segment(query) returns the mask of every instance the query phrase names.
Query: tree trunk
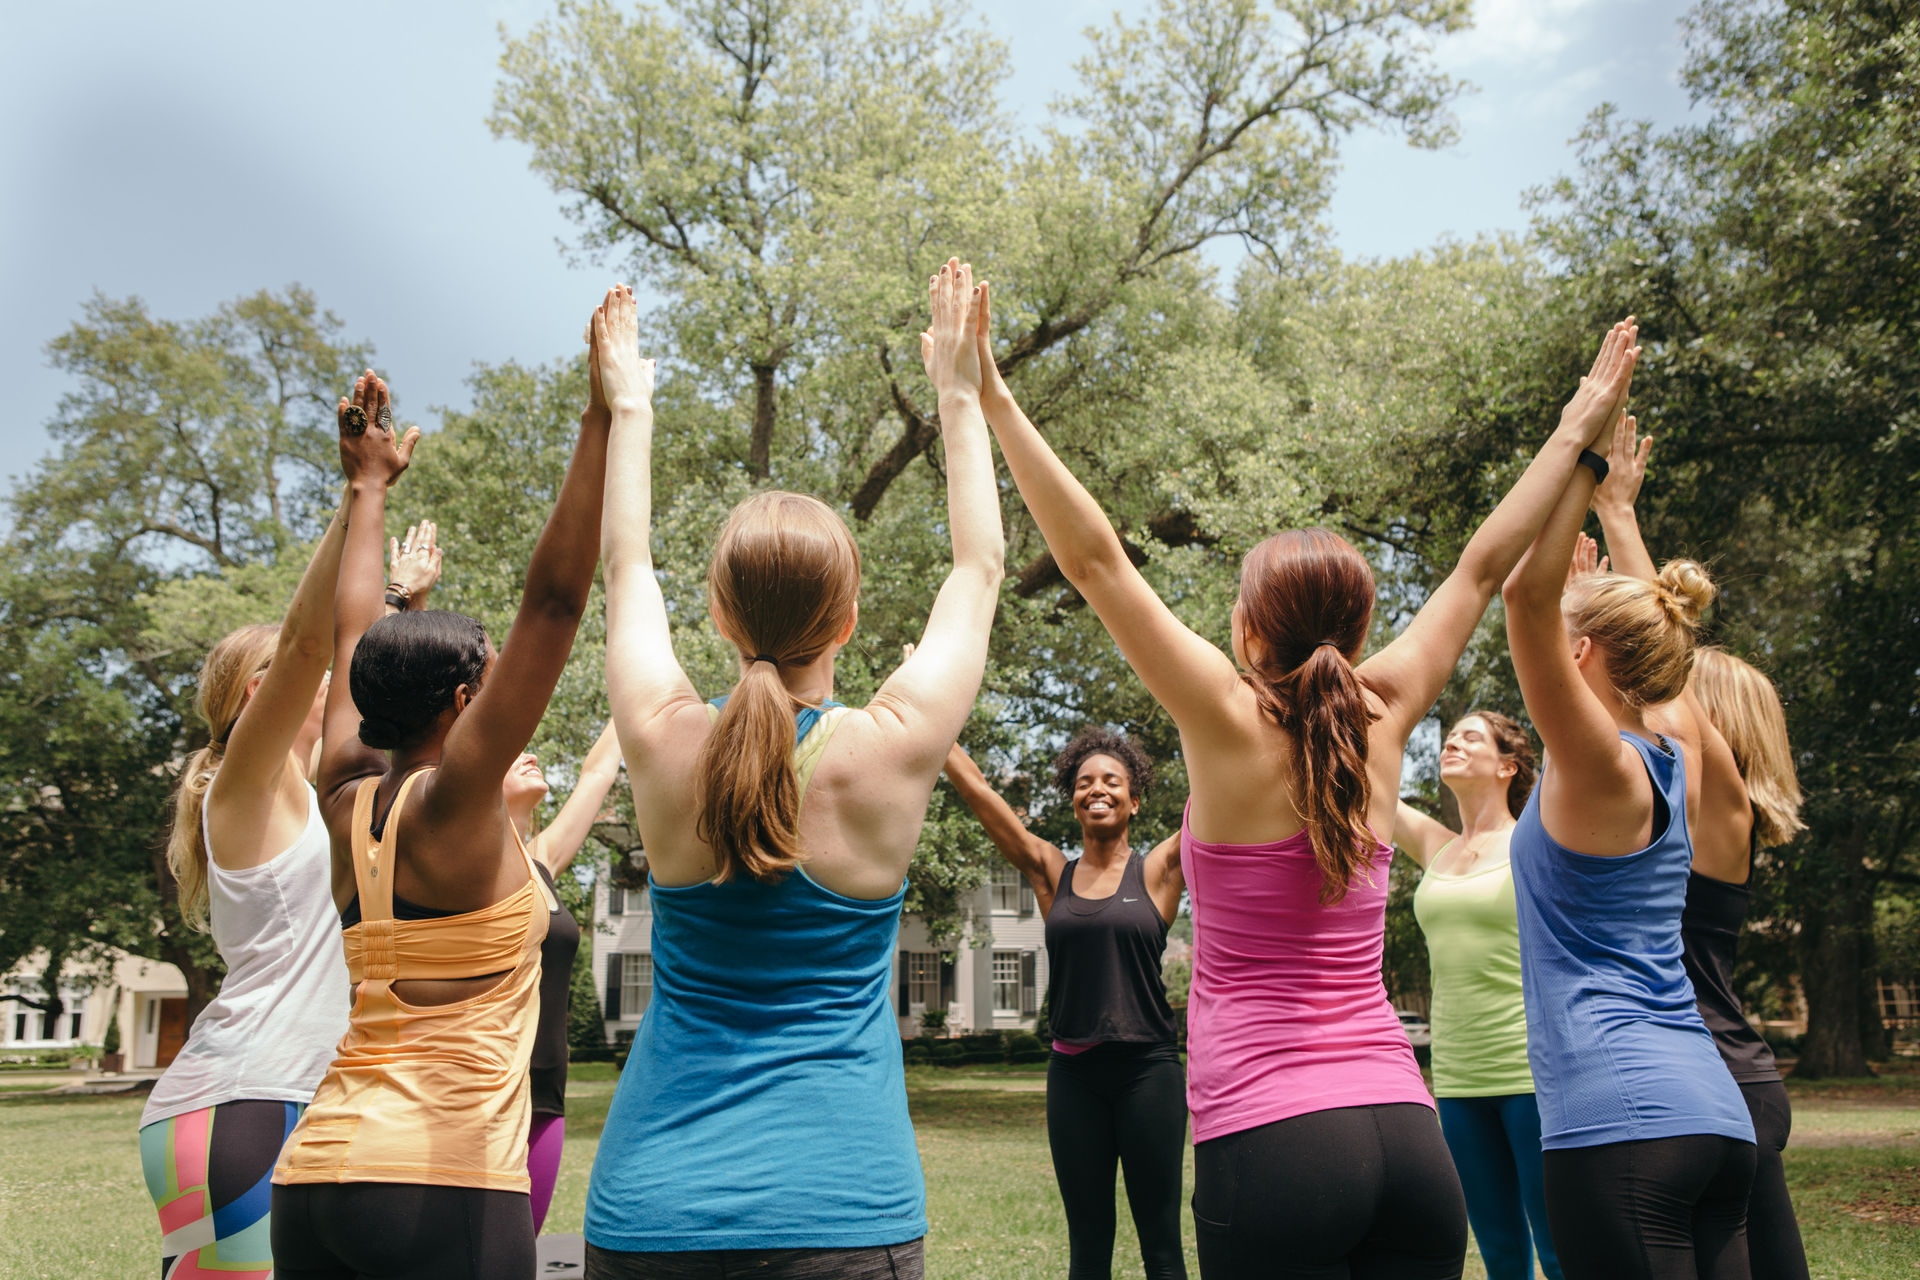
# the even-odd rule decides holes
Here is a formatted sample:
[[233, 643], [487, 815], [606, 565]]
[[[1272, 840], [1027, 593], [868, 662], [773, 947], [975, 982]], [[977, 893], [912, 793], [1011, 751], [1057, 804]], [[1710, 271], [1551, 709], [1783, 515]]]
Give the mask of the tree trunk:
[[[1802, 977], [1808, 1005], [1808, 1030], [1794, 1075], [1799, 1078], [1870, 1076], [1861, 993], [1872, 921], [1871, 900], [1861, 859], [1866, 831], [1858, 823], [1842, 837], [1840, 856], [1822, 879], [1832, 890], [1810, 905], [1802, 922], [1799, 946]], [[1805, 838], [1818, 839], [1817, 830]]]
[[776, 364], [755, 364], [751, 366], [754, 380], [755, 398], [749, 460], [751, 473], [757, 478], [764, 479], [770, 474], [771, 441], [776, 417], [777, 403], [775, 383]]

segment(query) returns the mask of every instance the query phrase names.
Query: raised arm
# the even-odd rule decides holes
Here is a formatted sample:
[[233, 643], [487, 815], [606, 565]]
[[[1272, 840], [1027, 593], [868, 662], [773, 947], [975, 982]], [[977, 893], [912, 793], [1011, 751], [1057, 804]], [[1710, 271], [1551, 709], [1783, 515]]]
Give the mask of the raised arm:
[[388, 386], [370, 370], [356, 381], [351, 403], [343, 396], [337, 414], [343, 467], [351, 456], [364, 454], [369, 460], [357, 479], [349, 481], [344, 541], [333, 608], [333, 654], [336, 677], [329, 684], [316, 786], [331, 829], [344, 830], [352, 805], [350, 785], [362, 778], [385, 772], [386, 756], [362, 744], [358, 735], [361, 714], [352, 699], [350, 673], [353, 654], [362, 635], [383, 613], [382, 547], [388, 486], [407, 468], [419, 431], [409, 427], [404, 439], [395, 442]]
[[262, 864], [292, 843], [309, 815], [303, 764], [291, 765], [289, 755], [310, 713], [333, 651], [334, 598], [346, 533], [350, 487], [315, 549], [283, 619], [275, 653], [224, 748], [221, 765], [209, 787], [206, 819], [210, 834], [209, 856], [224, 869], [239, 870]]
[[535, 732], [569, 658], [577, 629], [586, 607], [599, 554], [601, 514], [609, 431], [608, 414], [590, 401], [556, 502], [538, 538], [529, 563], [520, 605], [489, 677], [447, 734], [439, 768], [423, 801], [440, 815], [464, 810], [472, 801], [497, 799], [503, 777]]
[[1018, 489], [1064, 576], [1094, 609], [1136, 674], [1182, 727], [1202, 716], [1218, 715], [1241, 682], [1231, 659], [1213, 644], [1192, 631], [1167, 608], [1127, 556], [1119, 537], [1097, 501], [1062, 462], [1019, 407], [992, 360], [989, 342], [989, 301], [983, 289], [978, 329], [979, 359], [986, 376], [981, 403]]
[[1458, 835], [1438, 821], [1401, 800], [1397, 804], [1392, 843], [1424, 870], [1436, 854]]
[[1530, 719], [1540, 734], [1548, 756], [1541, 785], [1542, 818], [1553, 838], [1579, 852], [1605, 856], [1632, 852], [1631, 831], [1644, 829], [1652, 804], [1650, 784], [1636, 754], [1622, 742], [1612, 713], [1585, 681], [1575, 656], [1575, 645], [1592, 646], [1587, 637], [1570, 644], [1561, 607], [1569, 563], [1595, 487], [1593, 472], [1578, 468], [1539, 535], [1503, 588], [1511, 658]]
[[1049, 912], [1066, 859], [1058, 847], [1032, 834], [1009, 804], [993, 789], [971, 756], [956, 743], [948, 752], [944, 770], [956, 792], [978, 818], [993, 844], [1010, 864], [1023, 873], [1034, 891], [1043, 917]]
[[575, 788], [552, 821], [534, 839], [531, 851], [556, 878], [568, 869], [588, 835], [620, 770], [621, 760], [616, 730], [610, 721], [589, 752], [581, 767]]
[[932, 777], [971, 712], [984, 673], [990, 630], [1004, 573], [1005, 545], [986, 425], [980, 406], [980, 372], [976, 328], [985, 307], [985, 289], [974, 290], [970, 267], [951, 259], [930, 282], [931, 324], [922, 338], [923, 363], [937, 390], [947, 478], [947, 521], [953, 547], [953, 566], [936, 597], [919, 644], [881, 688], [867, 708], [882, 735], [897, 740], [903, 765]]
[[[1635, 325], [1630, 317], [1609, 330], [1591, 369], [1563, 411], [1560, 423], [1515, 485], [1471, 537], [1456, 566], [1398, 637], [1357, 669], [1361, 680], [1381, 698], [1387, 708], [1382, 729], [1403, 743], [1443, 690], [1491, 599], [1540, 530], [1566, 488], [1582, 450], [1592, 447], [1625, 399], [1637, 354]], [[1563, 575], [1567, 561], [1558, 561]]]
[[606, 595], [606, 673], [612, 717], [624, 756], [636, 759], [647, 750], [646, 737], [659, 715], [677, 706], [699, 708], [699, 697], [674, 655], [666, 604], [655, 575], [650, 542], [653, 361], [638, 357], [637, 308], [629, 291], [621, 288], [594, 317], [589, 358], [591, 394], [609, 415], [612, 424], [601, 534], [602, 564]]
[[1631, 416], [1620, 416], [1613, 430], [1607, 454], [1608, 476], [1595, 490], [1592, 506], [1601, 523], [1612, 565], [1619, 573], [1653, 582], [1657, 575], [1655, 564], [1645, 545], [1637, 521], [1635, 502], [1643, 483], [1653, 443], [1652, 435], [1636, 439], [1637, 420]]

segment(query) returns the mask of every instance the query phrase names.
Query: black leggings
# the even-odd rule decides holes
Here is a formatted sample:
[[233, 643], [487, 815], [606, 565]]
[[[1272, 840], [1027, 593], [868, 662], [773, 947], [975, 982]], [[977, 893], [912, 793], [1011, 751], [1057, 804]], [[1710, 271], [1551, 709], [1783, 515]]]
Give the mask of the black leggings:
[[525, 1280], [535, 1272], [536, 1256], [528, 1193], [417, 1184], [345, 1183], [274, 1186], [272, 1238], [276, 1280]]
[[1070, 1251], [1069, 1280], [1108, 1280], [1111, 1269], [1116, 1222], [1114, 1189], [1117, 1164], [1122, 1173], [1141, 1251], [1146, 1280], [1184, 1280], [1186, 1273], [1181, 1234], [1182, 1167], [1187, 1127], [1184, 1070], [1175, 1045], [1103, 1043], [1076, 1055], [1050, 1054], [1047, 1082], [1048, 1141], [1068, 1224]]
[[1783, 1083], [1777, 1080], [1740, 1085], [1757, 1134], [1756, 1169], [1747, 1209], [1747, 1233], [1753, 1280], [1809, 1280], [1809, 1269], [1797, 1220], [1786, 1184], [1782, 1156], [1792, 1127], [1789, 1097]]
[[856, 1248], [694, 1251], [690, 1252], [622, 1252], [601, 1250], [589, 1243], [586, 1249], [587, 1280], [732, 1280], [749, 1277], [753, 1280], [924, 1280], [923, 1240], [917, 1239], [903, 1244]]
[[1465, 1203], [1460, 1182], [1432, 1107], [1403, 1103], [1321, 1110], [1199, 1143], [1195, 1145], [1196, 1187], [1193, 1200], [1201, 1273], [1205, 1280], [1458, 1280], [1462, 1273], [1468, 1233]]
[[1756, 1158], [1755, 1144], [1718, 1135], [1690, 1135], [1545, 1151], [1543, 1160], [1549, 1223], [1566, 1280], [1749, 1280], [1749, 1257], [1745, 1223]]

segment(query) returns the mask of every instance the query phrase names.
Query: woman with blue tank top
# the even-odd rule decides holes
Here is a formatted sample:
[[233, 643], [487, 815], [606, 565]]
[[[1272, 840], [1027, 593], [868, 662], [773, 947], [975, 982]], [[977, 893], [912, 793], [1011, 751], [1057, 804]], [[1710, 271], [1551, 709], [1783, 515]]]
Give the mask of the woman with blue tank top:
[[[1687, 560], [1669, 562], [1652, 582], [1613, 574], [1566, 577], [1586, 511], [1608, 463], [1589, 450], [1537, 539], [1504, 587], [1510, 650], [1529, 714], [1548, 750], [1542, 776], [1511, 838], [1531, 1064], [1541, 1113], [1548, 1215], [1564, 1273], [1571, 1279], [1746, 1280], [1745, 1207], [1755, 1168], [1754, 1128], [1698, 1010], [1682, 961], [1681, 927], [1703, 774], [1727, 753], [1725, 743], [1686, 693], [1698, 618], [1715, 592], [1703, 568]], [[1658, 707], [1661, 732], [1648, 724]]]
[[975, 329], [979, 299], [968, 267], [952, 260], [930, 282], [933, 323], [921, 339], [923, 361], [939, 395], [954, 561], [917, 647], [863, 709], [833, 703], [834, 661], [856, 627], [860, 556], [846, 525], [829, 506], [796, 493], [762, 492], [737, 506], [722, 530], [708, 572], [710, 616], [739, 654], [739, 679], [722, 704], [705, 704], [678, 664], [650, 549], [651, 363], [638, 359], [636, 313], [630, 293], [610, 312], [610, 341], [597, 347], [596, 365], [614, 416], [603, 526], [609, 694], [652, 873], [654, 995], [617, 1089], [596, 1158], [586, 1212], [589, 1275], [607, 1280], [721, 1274], [747, 1269], [769, 1280], [830, 1276], [853, 1280], [922, 1276], [925, 1199], [889, 991], [905, 876], [935, 779], [978, 693], [1005, 555], [999, 505], [981, 405]]
[[[1748, 1108], [1755, 1129], [1757, 1168], [1746, 1211], [1752, 1280], [1807, 1280], [1809, 1268], [1781, 1159], [1791, 1131], [1791, 1103], [1770, 1049], [1745, 1016], [1734, 982], [1737, 943], [1747, 914], [1756, 850], [1787, 843], [1804, 827], [1798, 816], [1801, 799], [1781, 701], [1770, 680], [1753, 666], [1723, 650], [1707, 645], [1696, 652], [1688, 693], [1725, 741], [1729, 756], [1710, 755], [1703, 773], [1702, 802], [1718, 809], [1712, 823], [1694, 822], [1697, 835], [1682, 921], [1684, 961], [1702, 1017]], [[1635, 506], [1653, 443], [1651, 436], [1638, 440], [1627, 419], [1618, 425], [1608, 454], [1609, 474], [1593, 498], [1615, 567], [1628, 576], [1652, 580], [1657, 572], [1640, 534]]]

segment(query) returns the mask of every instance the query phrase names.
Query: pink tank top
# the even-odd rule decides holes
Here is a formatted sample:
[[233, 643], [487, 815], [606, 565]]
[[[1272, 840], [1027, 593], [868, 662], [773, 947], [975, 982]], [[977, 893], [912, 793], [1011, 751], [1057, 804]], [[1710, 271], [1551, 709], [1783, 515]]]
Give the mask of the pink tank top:
[[1306, 832], [1285, 840], [1254, 845], [1214, 844], [1196, 839], [1183, 821], [1182, 853], [1196, 931], [1189, 1015], [1188, 1095], [1196, 1143], [1322, 1109], [1396, 1103], [1434, 1105], [1381, 979], [1390, 848], [1382, 844], [1342, 900], [1330, 906], [1319, 903], [1321, 879]]

